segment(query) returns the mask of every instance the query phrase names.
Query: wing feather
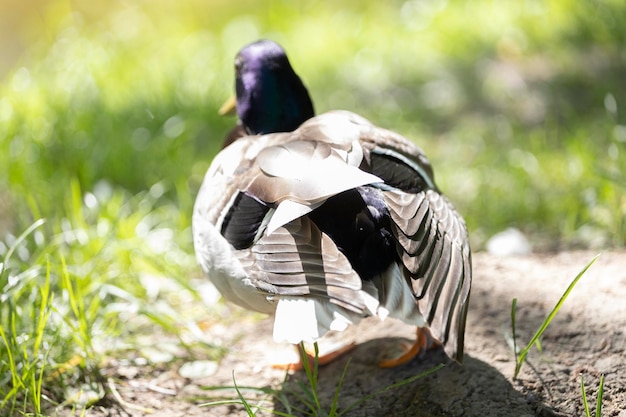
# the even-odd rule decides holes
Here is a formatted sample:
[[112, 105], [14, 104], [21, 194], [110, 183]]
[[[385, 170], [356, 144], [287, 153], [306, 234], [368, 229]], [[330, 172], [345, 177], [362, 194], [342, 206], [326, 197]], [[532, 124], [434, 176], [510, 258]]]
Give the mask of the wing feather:
[[421, 313], [426, 317], [434, 336], [444, 343], [447, 352], [458, 360], [462, 360], [465, 323], [468, 304], [471, 278], [471, 263], [468, 238], [464, 221], [445, 197], [434, 190], [427, 190], [419, 194], [397, 196], [402, 191], [385, 191], [385, 195], [394, 225], [394, 235], [397, 239], [400, 258], [405, 269], [405, 274], [410, 280]]
[[375, 313], [377, 301], [363, 289], [363, 284], [360, 278], [352, 268], [350, 263], [329, 237], [321, 232], [309, 218], [303, 216], [276, 230], [273, 234], [265, 235], [249, 250], [237, 252], [242, 264], [247, 265], [252, 285], [263, 291], [276, 296], [309, 296], [326, 299], [333, 303], [340, 305], [358, 314], [363, 315]]

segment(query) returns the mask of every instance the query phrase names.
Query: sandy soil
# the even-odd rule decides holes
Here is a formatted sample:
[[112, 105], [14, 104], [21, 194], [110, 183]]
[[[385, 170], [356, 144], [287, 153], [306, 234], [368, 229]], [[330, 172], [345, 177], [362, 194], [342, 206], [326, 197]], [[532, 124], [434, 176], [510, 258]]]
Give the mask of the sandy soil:
[[[591, 252], [575, 252], [514, 257], [496, 257], [481, 252], [474, 256], [474, 282], [467, 329], [465, 358], [463, 366], [448, 361], [441, 349], [432, 350], [410, 364], [390, 370], [380, 369], [375, 365], [382, 357], [397, 349], [401, 341], [414, 336], [414, 330], [400, 323], [367, 321], [341, 335], [342, 340], [354, 340], [359, 344], [352, 352], [320, 370], [319, 387], [321, 402], [329, 409], [339, 379], [350, 358], [339, 400], [339, 410], [377, 390], [444, 363], [445, 367], [426, 377], [382, 393], [348, 412], [349, 416], [584, 416], [580, 383], [583, 375], [590, 406], [594, 408], [600, 374], [606, 375], [602, 416], [626, 416], [626, 251], [604, 253], [578, 284], [542, 339], [543, 352], [532, 351], [518, 378], [513, 381], [514, 359], [509, 343], [511, 300], [518, 298], [517, 325], [518, 344], [525, 344], [532, 336], [574, 277], [596, 254]], [[194, 379], [180, 377], [178, 365], [112, 367], [107, 370], [116, 391], [127, 405], [123, 407], [97, 406], [86, 414], [99, 417], [116, 415], [164, 417], [246, 415], [240, 405], [200, 406], [212, 397], [236, 398], [234, 392], [210, 391], [206, 387], [232, 384], [234, 371], [238, 386], [278, 388], [282, 396], [262, 395], [246, 389], [243, 394], [254, 403], [263, 398], [267, 407], [285, 411], [281, 397], [285, 397], [292, 406], [300, 406], [294, 394], [305, 377], [302, 372], [286, 374], [269, 366], [276, 356], [291, 355], [291, 347], [274, 344], [271, 339], [271, 321], [249, 319], [218, 335], [231, 349], [212, 376]]]

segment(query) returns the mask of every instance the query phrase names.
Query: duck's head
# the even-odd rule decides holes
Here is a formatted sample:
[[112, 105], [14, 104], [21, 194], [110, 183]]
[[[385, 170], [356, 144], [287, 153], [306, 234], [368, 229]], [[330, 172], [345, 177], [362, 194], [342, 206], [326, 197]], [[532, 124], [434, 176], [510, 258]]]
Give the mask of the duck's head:
[[306, 120], [314, 116], [313, 105], [306, 88], [291, 66], [284, 50], [275, 42], [268, 40], [260, 40], [244, 47], [237, 55], [235, 59], [237, 113], [244, 127], [252, 134], [261, 134], [291, 131], [295, 129]]

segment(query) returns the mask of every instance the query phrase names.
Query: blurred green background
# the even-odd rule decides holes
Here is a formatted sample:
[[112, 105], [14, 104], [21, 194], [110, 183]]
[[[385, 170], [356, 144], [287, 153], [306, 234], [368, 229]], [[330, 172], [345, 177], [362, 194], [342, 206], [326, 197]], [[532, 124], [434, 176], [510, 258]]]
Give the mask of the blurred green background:
[[42, 217], [63, 216], [61, 202], [68, 193], [70, 179], [77, 178], [82, 190], [89, 191], [101, 179], [135, 194], [160, 181], [169, 193], [177, 191], [186, 205], [195, 191], [231, 120], [217, 117], [216, 110], [233, 89], [232, 58], [241, 46], [260, 37], [272, 38], [285, 46], [295, 67], [309, 87], [319, 113], [337, 107], [353, 110], [416, 141], [433, 161], [441, 188], [448, 193], [468, 220], [476, 248], [480, 248], [488, 236], [508, 226], [516, 226], [553, 249], [572, 245], [622, 244], [626, 238], [623, 157], [626, 134], [623, 110], [626, 93], [624, 48], [626, 9], [620, 1], [531, 1], [515, 2], [427, 0], [377, 3], [344, 0], [337, 3], [273, 1], [210, 2], [188, 1], [175, 3], [163, 1], [109, 2], [65, 1], [16, 2], [3, 12], [3, 79], [0, 106], [0, 134], [4, 231], [13, 231], [31, 221], [34, 208], [24, 209], [25, 196]]
[[[14, 353], [10, 362], [0, 353], [0, 407], [46, 410], [35, 384], [77, 359], [81, 377], [68, 371], [67, 381], [45, 396], [61, 401], [76, 381], [98, 384], [96, 375], [106, 355], [127, 355], [112, 352], [111, 336], [127, 339], [162, 328], [188, 346], [197, 318], [209, 313], [189, 307], [189, 299], [211, 304], [198, 295], [193, 279], [202, 280], [193, 256], [190, 228], [192, 203], [207, 168], [234, 119], [217, 117], [217, 109], [233, 90], [232, 59], [241, 46], [264, 36], [283, 44], [293, 65], [308, 86], [318, 113], [337, 108], [349, 109], [414, 140], [432, 160], [440, 188], [449, 195], [467, 221], [474, 249], [482, 249], [490, 236], [510, 226], [526, 233], [537, 250], [623, 246], [626, 239], [626, 4], [620, 0], [489, 1], [485, 0], [339, 1], [168, 1], [6, 0], [0, 3], [0, 288], [0, 319], [5, 351]], [[5, 375], [19, 373], [18, 381]]]

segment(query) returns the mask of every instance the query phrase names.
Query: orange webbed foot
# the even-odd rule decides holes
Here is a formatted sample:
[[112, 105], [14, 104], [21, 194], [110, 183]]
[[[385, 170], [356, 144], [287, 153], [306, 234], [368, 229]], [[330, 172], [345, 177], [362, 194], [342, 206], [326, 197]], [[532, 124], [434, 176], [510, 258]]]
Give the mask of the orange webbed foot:
[[[297, 362], [283, 363], [278, 363], [272, 364], [272, 367], [276, 369], [281, 369], [297, 371], [304, 369], [303, 361], [307, 360], [311, 370], [314, 366], [316, 358], [315, 353], [311, 353], [304, 348], [302, 344], [294, 345], [298, 353], [299, 360]], [[356, 347], [356, 343], [353, 342], [331, 351], [322, 355], [321, 356], [318, 352], [317, 359], [318, 366], [324, 366], [334, 361], [344, 354], [352, 350]]]
[[440, 344], [431, 334], [429, 329], [424, 327], [418, 327], [416, 331], [416, 341], [400, 356], [396, 358], [383, 360], [378, 365], [382, 368], [393, 368], [408, 363], [416, 357], [422, 352], [440, 345]]

